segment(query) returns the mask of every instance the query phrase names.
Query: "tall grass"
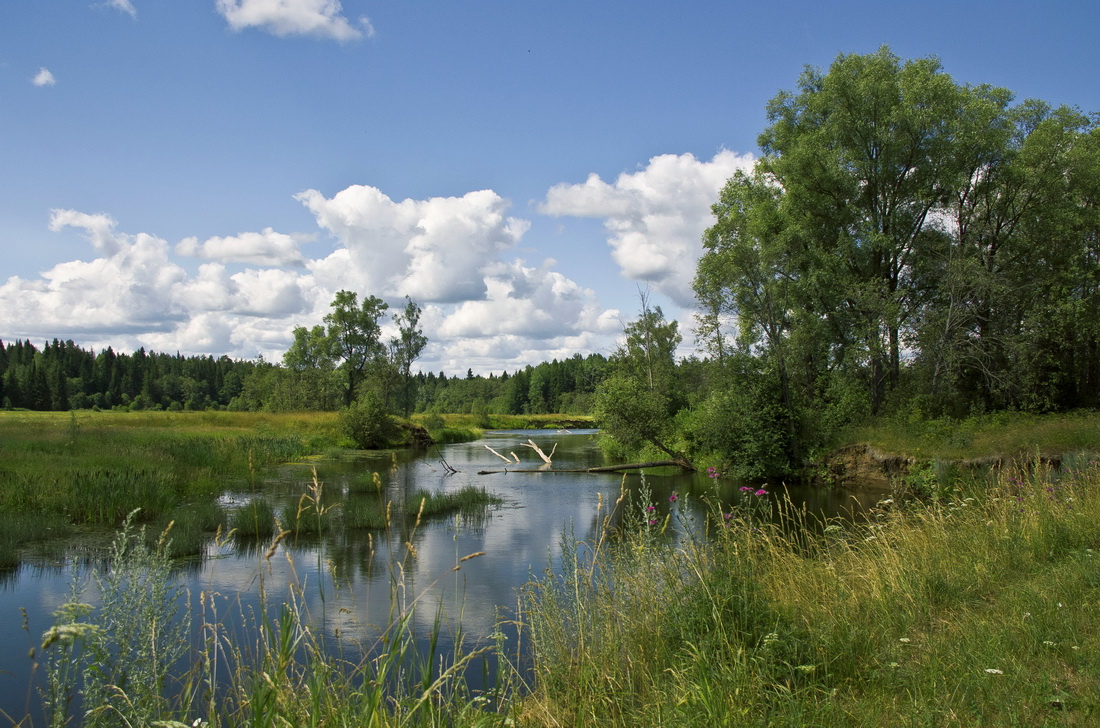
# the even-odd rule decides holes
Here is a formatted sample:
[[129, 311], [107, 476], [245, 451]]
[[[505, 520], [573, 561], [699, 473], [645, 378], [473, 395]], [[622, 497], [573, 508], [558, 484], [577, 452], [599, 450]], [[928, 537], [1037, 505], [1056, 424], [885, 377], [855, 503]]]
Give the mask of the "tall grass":
[[[43, 694], [48, 725], [221, 726], [492, 726], [513, 724], [504, 710], [512, 687], [505, 678], [482, 693], [470, 690], [463, 676], [477, 660], [500, 645], [468, 646], [460, 634], [450, 636], [451, 651], [439, 650], [443, 638], [441, 612], [437, 606], [427, 652], [418, 649], [422, 637], [415, 626], [417, 611], [432, 608], [411, 592], [399, 567], [393, 570], [388, 614], [363, 617], [382, 626], [354, 650], [334, 646], [332, 637], [315, 628], [305, 584], [292, 582], [285, 596], [270, 594], [265, 576], [280, 543], [277, 538], [258, 563], [259, 602], [253, 609], [217, 592], [199, 594], [196, 613], [191, 613], [185, 593], [172, 585], [167, 534], [151, 546], [126, 520], [106, 566], [91, 577], [102, 598], [97, 607], [83, 601], [84, 584], [74, 582], [70, 599], [56, 612], [54, 625], [44, 633], [41, 649], [47, 672], [47, 688]], [[196, 642], [186, 639], [189, 630], [200, 636]], [[456, 570], [469, 558], [458, 559]]]
[[603, 533], [592, 542], [567, 541], [560, 573], [529, 586], [526, 605], [535, 655], [535, 689], [521, 704], [522, 722], [529, 725], [624, 726], [669, 725], [973, 726], [1094, 725], [1100, 718], [1100, 637], [1094, 629], [1100, 610], [1100, 471], [1058, 475], [1031, 462], [1000, 473], [992, 492], [959, 496], [930, 506], [886, 504], [866, 525], [829, 524], [819, 536], [787, 536], [785, 529], [716, 510], [706, 539], [665, 546], [644, 531], [615, 548]]
[[[199, 413], [54, 413], [0, 412], [0, 513], [30, 523], [57, 525], [60, 520], [72, 526], [118, 527], [131, 511], [146, 523], [166, 523], [185, 504], [206, 512], [206, 522], [214, 518], [206, 506], [229, 487], [256, 484], [261, 475], [280, 463], [290, 461], [332, 445], [337, 439], [335, 416], [205, 412]], [[201, 518], [186, 516], [178, 519], [180, 528], [177, 550], [197, 553]], [[32, 540], [49, 532], [41, 527], [31, 534]], [[0, 538], [0, 563], [7, 551]]]

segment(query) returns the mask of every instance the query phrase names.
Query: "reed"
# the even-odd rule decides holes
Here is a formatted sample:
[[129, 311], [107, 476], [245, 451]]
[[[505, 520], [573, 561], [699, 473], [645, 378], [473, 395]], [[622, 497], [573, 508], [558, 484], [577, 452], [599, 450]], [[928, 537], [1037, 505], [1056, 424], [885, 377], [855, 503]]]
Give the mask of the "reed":
[[[126, 515], [136, 510], [142, 522], [165, 524], [183, 503], [196, 508], [212, 501], [229, 487], [253, 485], [274, 466], [331, 446], [337, 439], [335, 415], [272, 415], [253, 413], [193, 412], [165, 413], [78, 412], [62, 413], [0, 412], [0, 512], [30, 520], [62, 518], [74, 526], [119, 527]], [[177, 518], [176, 547], [180, 553], [199, 553], [201, 528], [187, 517]], [[42, 530], [29, 535], [33, 541], [50, 534]]]
[[275, 508], [266, 498], [256, 497], [233, 512], [230, 518], [230, 531], [240, 540], [261, 540], [268, 539], [274, 536], [276, 532]]
[[[206, 726], [210, 727], [265, 726], [491, 726], [515, 725], [507, 710], [514, 684], [504, 677], [486, 692], [474, 694], [463, 677], [478, 659], [500, 648], [500, 644], [469, 645], [459, 633], [444, 636], [441, 607], [421, 603], [421, 594], [413, 594], [399, 566], [392, 570], [388, 613], [364, 616], [359, 629], [370, 636], [353, 648], [335, 645], [310, 612], [311, 595], [303, 583], [292, 582], [281, 596], [266, 582], [271, 560], [280, 548], [278, 539], [258, 560], [259, 602], [251, 608], [228, 596], [203, 592], [193, 613], [180, 590], [172, 585], [165, 535], [153, 547], [131, 529], [128, 522], [116, 541], [107, 565], [91, 577], [99, 590], [109, 593], [98, 607], [83, 602], [83, 584], [74, 581], [71, 597], [56, 614], [56, 622], [42, 637], [49, 686], [43, 696], [49, 725], [66, 725], [78, 718], [82, 725]], [[426, 653], [416, 649], [422, 636], [415, 626], [419, 610], [435, 610]], [[185, 633], [191, 627], [201, 638], [189, 648]], [[445, 642], [455, 645], [449, 652], [438, 648]]]

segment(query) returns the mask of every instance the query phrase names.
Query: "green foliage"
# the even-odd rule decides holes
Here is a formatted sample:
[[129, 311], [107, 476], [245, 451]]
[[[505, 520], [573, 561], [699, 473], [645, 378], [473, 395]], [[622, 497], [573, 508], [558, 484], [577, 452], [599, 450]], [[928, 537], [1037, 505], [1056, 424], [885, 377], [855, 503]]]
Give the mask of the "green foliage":
[[42, 649], [46, 652], [47, 692], [46, 696], [47, 720], [51, 726], [67, 725], [71, 721], [69, 695], [79, 694], [84, 712], [80, 724], [87, 726], [146, 725], [173, 712], [168, 689], [171, 672], [188, 652], [188, 621], [180, 617], [187, 611], [185, 588], [172, 584], [167, 534], [153, 547], [147, 546], [143, 533], [133, 530], [128, 519], [115, 541], [106, 566], [92, 575], [100, 601], [95, 609], [81, 600], [82, 586], [75, 582], [68, 601], [55, 613], [56, 624], [43, 635]]
[[[784, 449], [795, 467], [848, 425], [918, 403], [924, 413], [957, 416], [1007, 408], [1043, 412], [1100, 404], [1100, 350], [1095, 345], [1100, 304], [1096, 168], [1100, 169], [1100, 133], [1095, 122], [1074, 111], [1029, 100], [1015, 106], [1007, 89], [956, 84], [933, 58], [903, 61], [884, 47], [874, 54], [840, 54], [828, 70], [806, 69], [794, 91], [780, 92], [767, 106], [769, 125], [759, 137], [764, 154], [752, 173], [737, 173], [726, 185], [713, 209], [718, 221], [706, 233], [694, 287], [703, 311], [697, 336], [719, 366], [737, 353], [756, 359], [771, 381], [763, 395], [782, 410], [787, 423]], [[731, 342], [724, 329], [735, 320], [738, 332]], [[743, 443], [733, 442], [731, 452], [744, 453]]]
[[98, 353], [82, 349], [70, 340], [63, 342], [55, 339], [39, 349], [29, 342], [0, 343], [0, 401], [6, 409], [19, 408], [43, 411], [66, 411], [72, 409], [114, 408], [195, 410], [227, 407], [241, 391], [243, 381], [256, 365], [252, 362], [234, 361], [226, 357], [166, 355], [140, 349], [132, 354], [117, 353], [109, 347]]
[[392, 444], [398, 435], [397, 422], [387, 409], [381, 396], [371, 390], [367, 390], [353, 404], [341, 411], [340, 416], [341, 431], [360, 449], [376, 449]]

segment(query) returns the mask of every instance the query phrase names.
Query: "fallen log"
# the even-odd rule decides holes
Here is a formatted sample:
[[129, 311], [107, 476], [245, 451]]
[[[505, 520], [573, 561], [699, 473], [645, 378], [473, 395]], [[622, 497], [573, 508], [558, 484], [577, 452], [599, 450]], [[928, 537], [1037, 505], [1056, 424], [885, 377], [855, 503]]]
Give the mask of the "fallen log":
[[689, 470], [695, 470], [689, 464], [681, 460], [664, 460], [639, 463], [633, 463], [585, 468], [561, 469], [532, 468], [522, 469], [488, 470], [478, 471], [477, 475], [483, 475], [512, 472], [519, 473], [536, 473], [540, 472], [559, 473], [596, 473], [613, 472], [634, 469], [668, 466], [674, 466]]

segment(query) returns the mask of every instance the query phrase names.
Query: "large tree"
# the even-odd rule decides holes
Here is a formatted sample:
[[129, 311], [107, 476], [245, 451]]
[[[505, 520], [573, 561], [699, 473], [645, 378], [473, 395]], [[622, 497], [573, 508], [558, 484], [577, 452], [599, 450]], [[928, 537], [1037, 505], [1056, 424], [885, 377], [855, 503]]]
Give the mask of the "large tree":
[[1086, 404], [1096, 391], [1096, 346], [1091, 311], [1096, 311], [1095, 204], [1096, 133], [1082, 114], [1029, 101], [1013, 107], [1011, 93], [1001, 88], [957, 85], [934, 59], [903, 61], [884, 48], [871, 55], [840, 55], [828, 70], [806, 69], [796, 91], [779, 93], [768, 105], [769, 125], [759, 139], [764, 154], [752, 174], [738, 174], [727, 185], [714, 209], [718, 221], [706, 234], [695, 287], [705, 313], [701, 335], [717, 358], [730, 355], [722, 322], [738, 321], [738, 352], [762, 358], [787, 413], [787, 436], [799, 437], [826, 413], [882, 412], [903, 382], [936, 408], [1021, 407], [1039, 409]]
[[345, 374], [345, 403], [350, 406], [355, 399], [358, 387], [370, 367], [385, 360], [386, 350], [380, 340], [381, 330], [379, 321], [389, 305], [375, 296], [365, 297], [360, 305], [356, 292], [345, 290], [337, 291], [331, 305], [332, 311], [322, 319], [327, 324], [328, 337], [332, 343], [334, 355], [340, 362], [339, 367]]

